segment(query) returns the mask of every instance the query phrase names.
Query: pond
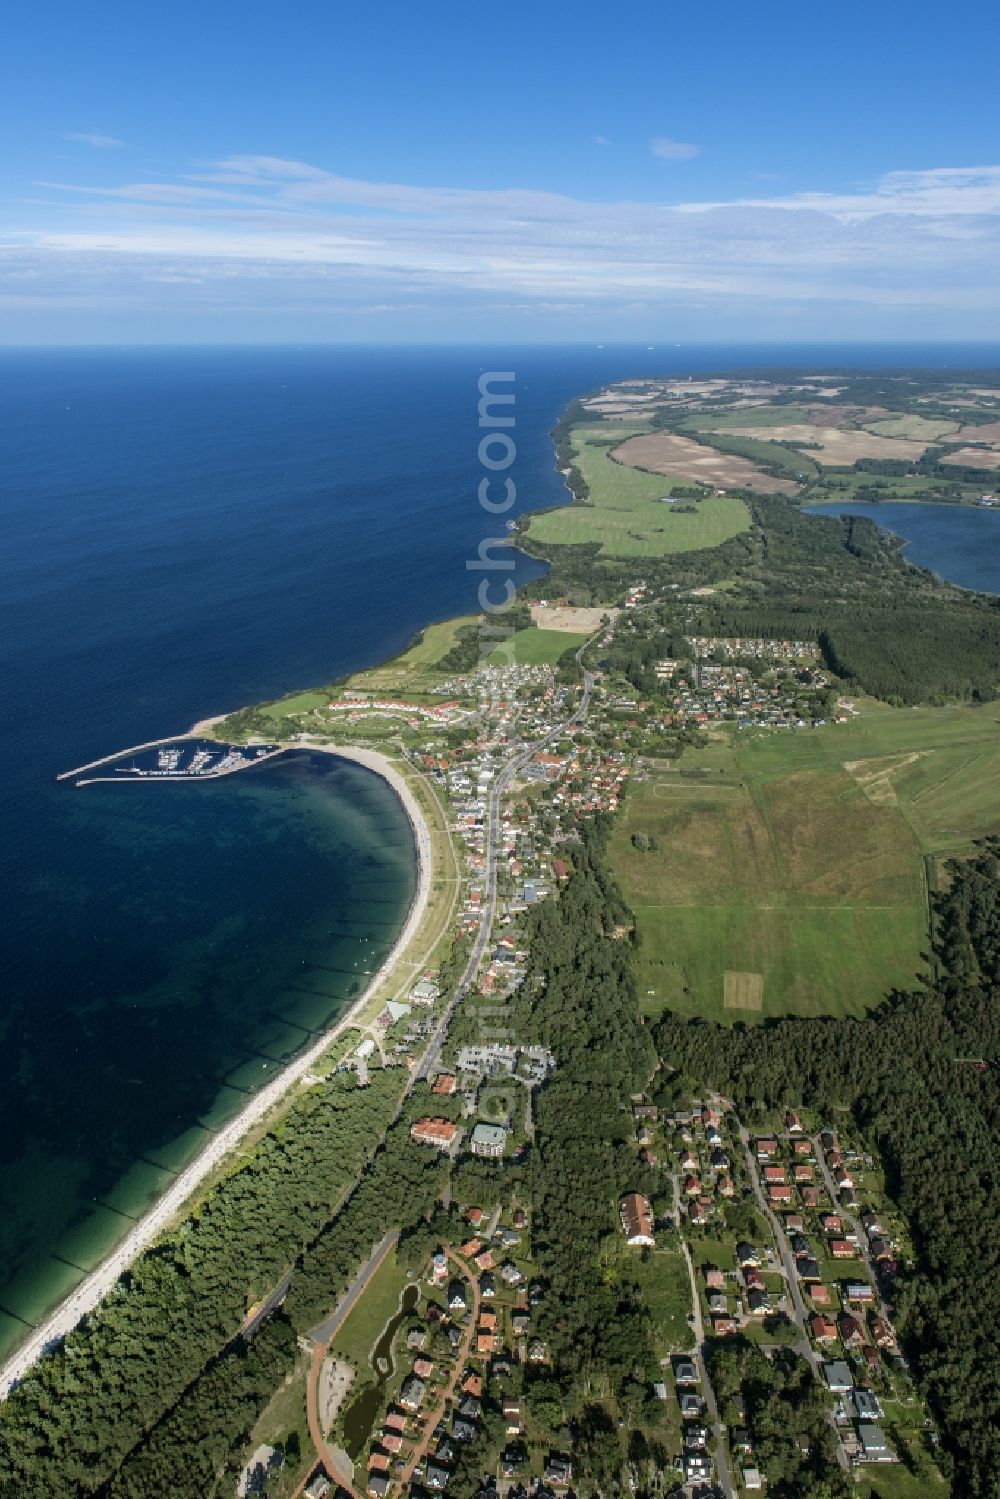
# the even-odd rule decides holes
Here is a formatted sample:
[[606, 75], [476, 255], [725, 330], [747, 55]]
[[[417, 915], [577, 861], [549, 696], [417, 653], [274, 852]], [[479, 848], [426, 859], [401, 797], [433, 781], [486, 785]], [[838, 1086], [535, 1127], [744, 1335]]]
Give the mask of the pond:
[[343, 1421], [344, 1447], [352, 1461], [356, 1461], [368, 1441], [382, 1402], [384, 1387], [394, 1372], [392, 1352], [393, 1343], [402, 1323], [413, 1314], [419, 1301], [420, 1293], [418, 1285], [412, 1284], [405, 1287], [400, 1298], [399, 1309], [389, 1321], [371, 1352], [370, 1359], [375, 1381], [364, 1386], [345, 1411]]

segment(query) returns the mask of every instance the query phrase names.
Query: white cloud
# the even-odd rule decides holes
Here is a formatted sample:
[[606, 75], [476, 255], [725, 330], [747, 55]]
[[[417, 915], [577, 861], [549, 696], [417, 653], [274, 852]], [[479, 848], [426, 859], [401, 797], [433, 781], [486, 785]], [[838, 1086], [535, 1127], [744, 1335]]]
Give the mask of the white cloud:
[[79, 144], [83, 144], [96, 149], [115, 149], [124, 147], [127, 143], [117, 138], [95, 131], [85, 131], [81, 132], [67, 132], [63, 133], [63, 139]]
[[485, 190], [366, 181], [339, 176], [312, 164], [244, 154], [206, 164], [172, 181], [123, 183], [107, 186], [43, 183], [47, 197], [23, 203], [0, 264], [0, 283], [29, 271], [64, 296], [89, 285], [95, 298], [154, 280], [167, 294], [191, 286], [231, 307], [237, 297], [259, 297], [262, 310], [286, 296], [337, 298], [339, 306], [412, 308], [427, 299], [486, 310], [500, 299], [537, 306], [540, 313], [568, 307], [675, 306], [753, 304], [756, 310], [804, 305], [960, 310], [969, 317], [978, 309], [980, 337], [1000, 322], [1000, 166], [891, 172], [869, 187], [848, 193], [811, 192], [710, 202], [602, 202], [514, 187]]
[[659, 158], [670, 160], [689, 160], [699, 155], [702, 149], [700, 146], [675, 140], [668, 137], [656, 137], [650, 141], [650, 149], [653, 155]]
[[604, 135], [598, 134], [592, 137], [592, 143], [599, 146], [607, 146], [611, 144], [610, 139]]

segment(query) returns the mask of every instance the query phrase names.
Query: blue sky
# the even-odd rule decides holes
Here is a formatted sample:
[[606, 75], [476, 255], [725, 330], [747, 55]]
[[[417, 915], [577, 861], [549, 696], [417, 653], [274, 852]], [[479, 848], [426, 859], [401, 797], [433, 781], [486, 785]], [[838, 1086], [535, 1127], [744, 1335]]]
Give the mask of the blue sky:
[[959, 0], [924, 23], [912, 5], [717, 5], [519, 3], [298, 3], [48, 4], [6, 12], [0, 79], [0, 343], [291, 341], [989, 339], [1000, 337], [1000, 132], [995, 65], [1000, 29], [994, 6]]

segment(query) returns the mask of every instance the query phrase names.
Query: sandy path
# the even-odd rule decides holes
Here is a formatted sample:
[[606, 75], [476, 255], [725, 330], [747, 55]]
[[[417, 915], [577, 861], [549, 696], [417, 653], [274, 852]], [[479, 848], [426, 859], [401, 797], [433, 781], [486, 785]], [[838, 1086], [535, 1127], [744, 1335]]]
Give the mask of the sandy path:
[[197, 1187], [212, 1173], [245, 1136], [317, 1062], [335, 1038], [352, 1025], [374, 991], [384, 982], [419, 928], [429, 898], [431, 881], [430, 837], [422, 812], [404, 779], [384, 755], [364, 748], [295, 744], [292, 748], [319, 749], [359, 763], [382, 777], [399, 797], [413, 829], [418, 855], [418, 885], [407, 919], [394, 945], [365, 990], [336, 1023], [262, 1087], [224, 1128], [215, 1134], [117, 1248], [70, 1294], [0, 1369], [0, 1398], [5, 1397], [46, 1349], [62, 1340], [111, 1290], [132, 1261], [150, 1245], [177, 1214]]

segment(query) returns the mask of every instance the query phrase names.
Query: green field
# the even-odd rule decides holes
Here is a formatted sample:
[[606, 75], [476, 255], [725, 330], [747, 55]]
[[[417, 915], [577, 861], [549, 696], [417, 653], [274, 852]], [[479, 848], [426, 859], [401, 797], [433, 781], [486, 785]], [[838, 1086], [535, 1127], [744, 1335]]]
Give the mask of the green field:
[[578, 648], [588, 637], [584, 634], [537, 628], [528, 628], [517, 632], [494, 651], [487, 661], [498, 664], [549, 664], [557, 662], [566, 650]]
[[743, 428], [749, 425], [763, 426], [809, 425], [809, 415], [802, 407], [775, 405], [771, 406], [749, 406], [718, 414], [709, 412], [689, 419], [683, 424], [686, 429], [704, 431], [724, 431], [734, 428]]
[[440, 674], [433, 670], [437, 663], [455, 645], [459, 629], [478, 620], [480, 615], [461, 616], [428, 626], [417, 641], [398, 657], [373, 669], [355, 674], [350, 679], [350, 685], [355, 688], [381, 691], [388, 690], [418, 689], [423, 681], [436, 679]]
[[932, 441], [957, 431], [960, 424], [956, 420], [928, 418], [920, 415], [903, 414], [873, 422], [865, 423], [865, 430], [880, 436]]
[[743, 502], [732, 497], [709, 495], [697, 502], [695, 511], [675, 513], [663, 499], [684, 486], [681, 481], [647, 473], [612, 461], [604, 428], [587, 426], [574, 429], [573, 446], [579, 468], [588, 484], [590, 504], [561, 507], [531, 519], [528, 534], [539, 542], [563, 544], [599, 543], [609, 556], [654, 556], [685, 552], [714, 546], [747, 529], [750, 515]]
[[[751, 1021], [779, 1014], [860, 1013], [895, 986], [912, 987], [927, 945], [926, 871], [942, 855], [963, 851], [976, 838], [1000, 829], [1000, 706], [897, 710], [864, 701], [857, 719], [806, 733], [741, 735], [688, 755], [684, 768], [705, 767], [701, 780], [660, 768], [632, 789], [612, 842], [612, 856], [640, 930], [639, 985], [642, 1007], [656, 1014], [665, 1006], [728, 1021]], [[759, 1011], [724, 1006], [725, 971], [763, 977], [763, 1001]], [[630, 843], [634, 831], [654, 834], [659, 852], [639, 854]]]
[[962, 485], [923, 476], [891, 476], [877, 475], [867, 472], [851, 472], [836, 470], [822, 475], [816, 482], [811, 482], [801, 497], [803, 505], [830, 503], [855, 500], [858, 489], [876, 489], [878, 502], [931, 500], [958, 489], [964, 499], [975, 500], [982, 494], [982, 485]]
[[653, 1251], [646, 1257], [630, 1253], [629, 1269], [641, 1286], [644, 1302], [650, 1314], [655, 1350], [658, 1357], [663, 1358], [672, 1353], [686, 1351], [694, 1345], [693, 1331], [687, 1320], [691, 1307], [690, 1283], [685, 1261], [679, 1251]]
[[369, 1356], [386, 1325], [399, 1310], [401, 1294], [408, 1282], [405, 1269], [397, 1263], [395, 1251], [391, 1251], [385, 1258], [371, 1279], [364, 1293], [354, 1306], [331, 1344], [332, 1350], [351, 1360], [363, 1377], [371, 1372]]
[[268, 716], [277, 719], [282, 717], [310, 712], [316, 708], [324, 707], [330, 700], [330, 692], [321, 690], [309, 690], [263, 706], [262, 711]]

